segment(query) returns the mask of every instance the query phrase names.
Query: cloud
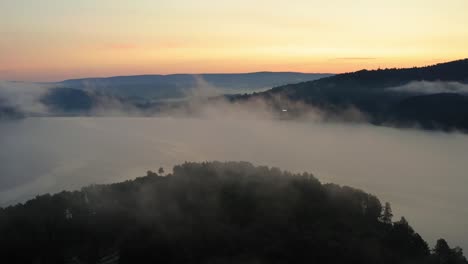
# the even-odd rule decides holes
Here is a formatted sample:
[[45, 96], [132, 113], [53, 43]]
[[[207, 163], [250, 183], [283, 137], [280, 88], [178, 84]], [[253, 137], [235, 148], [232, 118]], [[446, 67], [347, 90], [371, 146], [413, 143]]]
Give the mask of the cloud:
[[334, 60], [375, 60], [378, 58], [372, 57], [341, 57], [337, 58], [334, 58]]
[[388, 91], [408, 93], [419, 94], [428, 94], [445, 93], [449, 93], [468, 94], [468, 84], [465, 84], [457, 82], [446, 82], [438, 81], [434, 82], [422, 81], [414, 81], [405, 85], [396, 87], [388, 88]]

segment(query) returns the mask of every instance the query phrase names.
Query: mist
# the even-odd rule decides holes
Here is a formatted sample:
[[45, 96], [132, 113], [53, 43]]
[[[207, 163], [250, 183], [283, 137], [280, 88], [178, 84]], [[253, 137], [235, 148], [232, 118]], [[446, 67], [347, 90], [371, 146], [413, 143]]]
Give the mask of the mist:
[[390, 91], [400, 92], [420, 94], [426, 94], [447, 93], [451, 93], [468, 94], [468, 84], [464, 84], [459, 82], [446, 82], [438, 81], [434, 82], [426, 81], [414, 81], [405, 85], [386, 89]]
[[45, 84], [30, 83], [24, 82], [19, 82], [1, 81], [0, 79], [0, 105], [16, 108], [22, 112], [39, 114], [43, 114], [47, 112], [47, 107], [40, 102], [40, 98], [51, 88]]

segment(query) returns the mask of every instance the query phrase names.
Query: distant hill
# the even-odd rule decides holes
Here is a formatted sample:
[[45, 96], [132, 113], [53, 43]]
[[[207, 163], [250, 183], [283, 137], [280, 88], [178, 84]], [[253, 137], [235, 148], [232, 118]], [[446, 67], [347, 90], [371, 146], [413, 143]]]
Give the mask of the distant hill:
[[[187, 101], [187, 96], [197, 95], [197, 106], [214, 103], [220, 99], [235, 103], [254, 99], [263, 99], [284, 118], [296, 118], [303, 110], [300, 106], [304, 103], [319, 109], [325, 120], [360, 122], [367, 121], [371, 124], [402, 127], [414, 127], [447, 131], [456, 130], [468, 132], [468, 109], [466, 105], [468, 93], [468, 59], [464, 59], [420, 68], [364, 70], [336, 75], [295, 73], [287, 72], [279, 73], [265, 72], [242, 74], [209, 74], [193, 75], [185, 74], [128, 76], [69, 80], [51, 85], [57, 87], [50, 90], [40, 98], [40, 102], [46, 106], [50, 115], [75, 115], [92, 114], [97, 107], [105, 114], [108, 109], [112, 114], [132, 112], [136, 115], [154, 115], [165, 111], [182, 110], [188, 113], [193, 113], [191, 101]], [[10, 107], [5, 108], [0, 106], [0, 116], [5, 117], [28, 115]], [[264, 90], [278, 84], [282, 84], [271, 89]]]
[[0, 252], [4, 263], [133, 263], [143, 260], [148, 263], [350, 263], [360, 264], [373, 263], [468, 264], [460, 248], [450, 248], [445, 240], [439, 239], [432, 254], [427, 244], [403, 217], [397, 221], [393, 221], [390, 203], [381, 204], [377, 197], [356, 189], [330, 184], [321, 184], [311, 173], [294, 174], [274, 168], [256, 167], [246, 162], [208, 162], [204, 163], [187, 163], [174, 167], [173, 172], [165, 176], [148, 170], [147, 176], [130, 181], [108, 185], [93, 185], [77, 191], [39, 196], [25, 203], [0, 209]]
[[[93, 114], [97, 107], [103, 110], [112, 110], [133, 109], [144, 115], [149, 115], [160, 112], [162, 109], [183, 107], [186, 99], [192, 96], [207, 98], [224, 94], [249, 92], [266, 90], [276, 85], [309, 80], [330, 76], [330, 74], [312, 74], [289, 72], [260, 72], [256, 73], [236, 74], [206, 74], [192, 75], [188, 74], [158, 75], [123, 76], [104, 78], [92, 78], [68, 80], [58, 83], [42, 84], [53, 87], [40, 97], [39, 101], [48, 109], [47, 115], [64, 115], [68, 116]], [[25, 113], [28, 115], [36, 113]]]
[[67, 113], [71, 114], [75, 113], [79, 113], [81, 114], [89, 112], [93, 108], [94, 104], [93, 96], [84, 91], [78, 89], [62, 88], [53, 88], [48, 90], [46, 94], [42, 96], [41, 101], [44, 105], [48, 106], [50, 111], [57, 113]]
[[193, 88], [205, 88], [208, 86], [220, 94], [227, 93], [240, 93], [264, 90], [271, 88], [275, 86], [319, 79], [319, 78], [331, 76], [331, 74], [299, 73], [292, 72], [256, 72], [258, 73], [224, 74], [183, 74], [161, 75], [120, 76], [104, 78], [91, 78], [67, 80], [54, 85], [61, 87], [80, 89], [98, 92], [110, 95], [128, 98], [142, 99], [157, 99], [178, 98], [186, 96]]
[[[280, 97], [285, 100], [300, 101], [320, 108], [324, 110], [337, 112], [350, 107], [355, 107], [367, 115], [373, 124], [390, 124], [394, 122], [400, 124], [418, 123], [423, 122], [423, 127], [430, 128], [442, 127], [446, 129], [468, 129], [468, 111], [463, 102], [466, 94], [460, 92], [456, 103], [458, 111], [454, 111], [453, 98], [445, 95], [434, 95], [429, 97], [434, 103], [428, 103], [426, 97], [407, 100], [414, 96], [428, 95], [423, 86], [433, 82], [440, 86], [457, 84], [458, 86], [468, 85], [468, 59], [464, 59], [420, 68], [365, 70], [350, 73], [340, 74], [317, 80], [275, 87], [270, 90], [252, 95], [234, 97], [232, 100], [243, 100], [255, 97], [261, 97], [267, 99]], [[407, 91], [403, 89], [392, 89], [396, 87], [403, 87], [406, 85], [412, 85], [412, 89]], [[434, 123], [430, 126], [426, 126], [427, 122]], [[413, 110], [420, 114], [412, 114]], [[446, 116], [448, 111], [451, 116]], [[464, 91], [468, 90], [467, 86]], [[424, 104], [421, 100], [425, 100]]]

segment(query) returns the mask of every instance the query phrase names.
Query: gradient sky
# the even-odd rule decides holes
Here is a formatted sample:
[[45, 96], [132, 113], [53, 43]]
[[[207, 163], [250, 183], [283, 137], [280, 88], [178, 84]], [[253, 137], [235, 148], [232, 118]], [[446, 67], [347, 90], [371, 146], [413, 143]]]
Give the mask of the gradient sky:
[[279, 71], [327, 72], [337, 73], [365, 68], [418, 66], [468, 57], [468, 0], [295, 0], [238, 0], [234, 1], [214, 0], [74, 0], [0, 0], [0, 79], [6, 80], [51, 81], [80, 77], [145, 74], [224, 72]]

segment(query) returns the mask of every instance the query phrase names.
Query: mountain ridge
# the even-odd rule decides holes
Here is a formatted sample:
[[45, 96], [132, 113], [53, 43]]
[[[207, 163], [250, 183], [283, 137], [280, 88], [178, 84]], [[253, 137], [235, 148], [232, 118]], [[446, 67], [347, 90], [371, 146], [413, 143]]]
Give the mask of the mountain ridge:
[[54, 84], [58, 87], [81, 89], [103, 92], [111, 95], [152, 99], [180, 98], [185, 96], [189, 90], [201, 87], [204, 88], [209, 87], [219, 91], [219, 93], [229, 93], [250, 92], [268, 89], [274, 86], [284, 84], [317, 79], [328, 76], [330, 74], [312, 73], [284, 72], [256, 72], [252, 73], [226, 74], [184, 74], [150, 75], [116, 76], [109, 77], [95, 78], [70, 79]]

